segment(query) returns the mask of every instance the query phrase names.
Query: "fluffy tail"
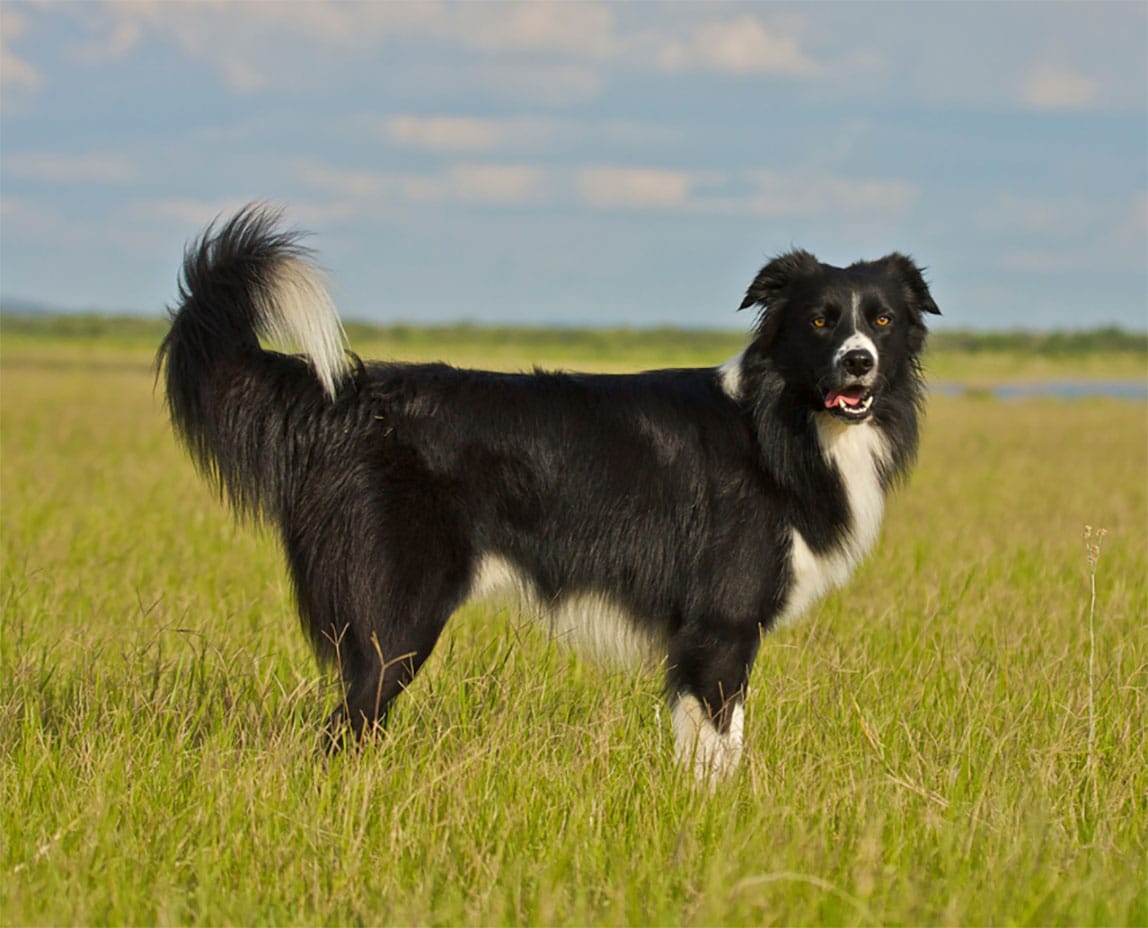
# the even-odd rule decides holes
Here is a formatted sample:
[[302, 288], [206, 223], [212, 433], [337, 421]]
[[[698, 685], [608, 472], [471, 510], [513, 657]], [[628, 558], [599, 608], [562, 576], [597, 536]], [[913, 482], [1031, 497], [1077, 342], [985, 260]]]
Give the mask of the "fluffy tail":
[[[228, 496], [238, 512], [253, 515], [278, 515], [291, 498], [292, 465], [309, 452], [303, 422], [312, 420], [335, 402], [347, 368], [344, 330], [308, 249], [300, 244], [300, 234], [279, 229], [280, 211], [252, 203], [218, 228], [213, 224], [186, 251], [181, 275], [180, 302], [157, 356], [157, 372], [165, 378], [167, 401], [174, 429], [202, 471]], [[260, 337], [300, 352], [302, 357], [267, 351], [260, 346]]]

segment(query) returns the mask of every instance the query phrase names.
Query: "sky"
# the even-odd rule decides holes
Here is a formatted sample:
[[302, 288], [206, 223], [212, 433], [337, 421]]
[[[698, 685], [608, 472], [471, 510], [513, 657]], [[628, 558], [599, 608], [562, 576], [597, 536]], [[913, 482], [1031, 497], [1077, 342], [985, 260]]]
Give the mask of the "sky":
[[736, 311], [747, 285], [767, 258], [797, 246], [836, 266], [904, 251], [924, 267], [948, 329], [1148, 329], [1148, 4], [1133, 2], [552, 3], [356, 2], [4, 2], [0, 17], [0, 299], [157, 316], [175, 301], [182, 248], [212, 220], [256, 199], [282, 204], [291, 225], [308, 230], [344, 318], [381, 322], [744, 328], [751, 321]]

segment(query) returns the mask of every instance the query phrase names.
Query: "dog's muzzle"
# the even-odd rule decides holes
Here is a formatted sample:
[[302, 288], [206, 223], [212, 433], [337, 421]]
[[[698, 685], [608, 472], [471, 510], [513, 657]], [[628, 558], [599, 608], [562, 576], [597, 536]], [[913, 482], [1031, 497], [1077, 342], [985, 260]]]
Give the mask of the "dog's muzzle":
[[824, 408], [837, 417], [854, 422], [864, 420], [870, 415], [875, 398], [873, 388], [876, 381], [877, 359], [870, 350], [863, 348], [852, 348], [835, 359], [832, 379], [833, 385], [824, 393]]

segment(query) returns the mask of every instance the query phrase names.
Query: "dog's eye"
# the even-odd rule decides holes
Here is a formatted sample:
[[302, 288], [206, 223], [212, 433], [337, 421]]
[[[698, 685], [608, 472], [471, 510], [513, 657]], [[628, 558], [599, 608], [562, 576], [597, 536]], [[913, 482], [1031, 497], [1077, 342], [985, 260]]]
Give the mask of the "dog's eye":
[[877, 316], [874, 321], [876, 326], [881, 327], [888, 327], [892, 322], [892, 315], [885, 313]]
[[811, 325], [816, 329], [822, 329], [826, 327], [827, 321], [824, 316], [816, 316], [811, 321]]

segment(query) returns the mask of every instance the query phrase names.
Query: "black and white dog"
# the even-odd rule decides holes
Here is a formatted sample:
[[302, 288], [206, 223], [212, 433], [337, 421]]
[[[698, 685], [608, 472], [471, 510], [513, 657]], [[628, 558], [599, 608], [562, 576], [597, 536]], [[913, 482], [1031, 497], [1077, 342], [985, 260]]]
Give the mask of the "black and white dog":
[[[298, 235], [280, 230], [277, 212], [254, 204], [203, 235], [185, 254], [179, 305], [158, 355], [173, 425], [201, 469], [241, 513], [266, 520], [281, 534], [302, 619], [319, 656], [338, 660], [345, 697], [330, 719], [335, 739], [374, 727], [427, 658], [453, 612], [469, 598], [508, 588], [527, 602], [559, 636], [579, 639], [596, 652], [664, 661], [678, 757], [703, 779], [731, 773], [741, 756], [746, 685], [763, 632], [802, 613], [816, 598], [844, 582], [877, 539], [886, 494], [915, 458], [923, 390], [919, 360], [926, 336], [925, 315], [939, 312], [917, 266], [900, 253], [838, 269], [798, 250], [769, 261], [751, 284], [741, 307], [761, 307], [750, 343], [740, 356], [716, 368], [659, 370], [629, 375], [483, 372], [435, 364], [367, 363], [346, 352], [340, 320]], [[259, 337], [295, 344], [298, 357], [263, 349]]]

